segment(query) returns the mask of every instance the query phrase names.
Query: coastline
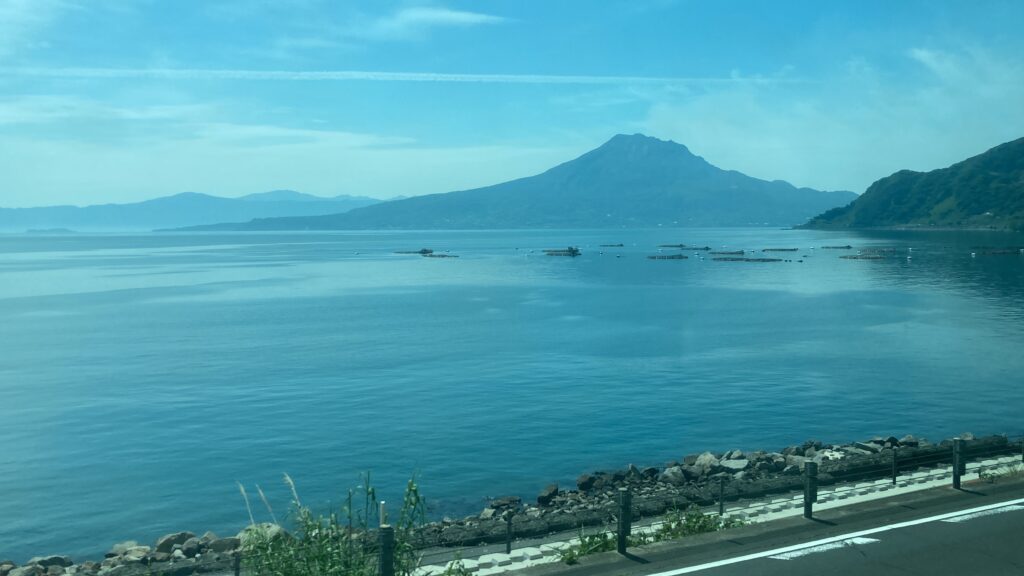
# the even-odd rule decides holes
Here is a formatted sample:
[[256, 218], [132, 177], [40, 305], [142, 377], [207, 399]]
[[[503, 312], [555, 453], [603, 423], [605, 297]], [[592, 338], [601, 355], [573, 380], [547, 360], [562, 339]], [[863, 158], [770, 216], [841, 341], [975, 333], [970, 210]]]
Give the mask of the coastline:
[[[895, 454], [908, 465], [922, 467], [948, 459], [953, 444], [951, 438], [935, 443], [908, 435], [901, 438], [881, 437], [841, 444], [825, 444], [812, 440], [786, 447], [777, 452], [731, 450], [723, 453], [706, 452], [687, 455], [662, 467], [638, 468], [632, 465], [619, 470], [582, 473], [571, 488], [550, 485], [539, 492], [535, 502], [524, 503], [519, 496], [495, 497], [478, 515], [427, 523], [417, 530], [417, 548], [472, 546], [506, 541], [510, 525], [516, 537], [534, 537], [608, 523], [620, 488], [630, 488], [639, 517], [655, 517], [673, 508], [714, 503], [720, 499], [732, 502], [788, 492], [801, 487], [804, 462], [817, 462], [821, 486], [888, 476]], [[247, 536], [255, 530], [283, 533], [287, 528], [270, 524], [245, 527], [236, 535], [222, 538], [209, 531], [201, 536], [187, 531], [166, 534], [150, 546], [131, 541], [114, 544], [104, 558], [77, 561], [62, 555], [37, 556], [19, 565], [12, 561], [0, 559], [0, 576], [56, 576], [62, 574], [109, 576], [130, 576], [155, 573], [170, 576], [232, 571]], [[964, 433], [965, 454], [1020, 453], [1021, 447], [1002, 435], [979, 437]]]

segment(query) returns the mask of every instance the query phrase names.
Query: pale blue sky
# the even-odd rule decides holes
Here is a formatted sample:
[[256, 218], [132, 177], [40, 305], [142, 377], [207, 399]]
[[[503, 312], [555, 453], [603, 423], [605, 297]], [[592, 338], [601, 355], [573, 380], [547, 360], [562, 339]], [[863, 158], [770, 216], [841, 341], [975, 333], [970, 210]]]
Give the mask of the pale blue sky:
[[360, 194], [385, 198], [469, 188], [536, 173], [601, 144], [615, 133], [641, 133], [681, 142], [716, 165], [803, 186], [858, 191], [897, 169], [936, 169], [1024, 134], [1024, 1], [710, 1], [664, 0], [361, 2], [318, 0], [0, 0], [0, 206], [128, 202], [188, 190], [231, 196], [285, 187], [319, 195]]

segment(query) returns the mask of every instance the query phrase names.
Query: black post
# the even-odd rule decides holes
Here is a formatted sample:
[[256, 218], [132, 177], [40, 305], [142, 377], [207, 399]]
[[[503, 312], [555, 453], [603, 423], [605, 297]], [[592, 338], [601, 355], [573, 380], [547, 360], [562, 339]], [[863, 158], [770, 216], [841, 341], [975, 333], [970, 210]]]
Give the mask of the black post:
[[719, 490], [719, 514], [720, 518], [724, 516], [724, 498], [725, 476], [720, 477]]
[[961, 489], [961, 475], [964, 473], [965, 463], [963, 459], [963, 452], [964, 440], [960, 438], [953, 438], [953, 489]]
[[506, 520], [506, 554], [511, 554], [512, 543], [513, 539], [513, 514], [510, 512], [506, 512], [505, 518]]
[[892, 471], [892, 483], [894, 486], [897, 484], [898, 466], [898, 461], [897, 448], [894, 446], [892, 449], [891, 457]]
[[233, 570], [234, 576], [240, 576], [241, 555], [241, 551], [236, 551], [232, 554], [233, 560]]
[[617, 550], [619, 554], [625, 555], [628, 540], [631, 530], [632, 509], [631, 504], [631, 494], [628, 487], [621, 487], [619, 490], [619, 511], [617, 537]]
[[394, 561], [395, 535], [393, 527], [386, 524], [380, 526], [380, 576], [395, 576]]
[[818, 467], [817, 463], [809, 461], [805, 461], [805, 475], [804, 498], [804, 517], [810, 520], [813, 516], [813, 504], [817, 499], [817, 481]]

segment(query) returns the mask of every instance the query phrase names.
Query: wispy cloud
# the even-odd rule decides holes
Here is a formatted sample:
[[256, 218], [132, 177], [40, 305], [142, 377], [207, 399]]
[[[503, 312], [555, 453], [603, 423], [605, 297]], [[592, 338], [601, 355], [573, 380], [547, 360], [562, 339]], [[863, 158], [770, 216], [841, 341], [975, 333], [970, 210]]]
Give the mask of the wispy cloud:
[[36, 34], [52, 22], [63, 11], [73, 5], [63, 0], [0, 0], [0, 60], [27, 48], [42, 44], [33, 40]]
[[[930, 170], [948, 165], [1005, 141], [1020, 137], [1024, 127], [1024, 67], [1016, 59], [994, 56], [976, 47], [954, 51], [919, 47], [896, 54], [892, 61], [871, 62], [860, 58], [851, 59], [844, 68], [816, 86], [759, 90], [743, 85], [712, 87], [700, 93], [669, 95], [652, 104], [641, 129], [691, 144], [711, 162], [767, 179], [784, 178], [796, 184], [828, 189], [850, 189], [860, 192], [877, 179], [900, 169]], [[899, 63], [899, 74], [892, 73], [892, 62]]]
[[458, 10], [440, 7], [409, 7], [397, 11], [389, 15], [375, 19], [367, 26], [351, 29], [350, 35], [369, 39], [390, 40], [403, 40], [420, 38], [432, 29], [439, 28], [465, 28], [507, 22], [506, 18], [482, 13]]
[[90, 79], [220, 80], [257, 81], [356, 81], [478, 83], [519, 84], [593, 84], [626, 85], [632, 84], [695, 85], [720, 84], [724, 85], [747, 84], [758, 85], [808, 83], [802, 79], [753, 76], [743, 77], [734, 75], [727, 77], [673, 77], [594, 75], [487, 74], [424, 72], [405, 72], [338, 70], [302, 71], [239, 69], [149, 68], [68, 68], [10, 67], [0, 69], [0, 76]]

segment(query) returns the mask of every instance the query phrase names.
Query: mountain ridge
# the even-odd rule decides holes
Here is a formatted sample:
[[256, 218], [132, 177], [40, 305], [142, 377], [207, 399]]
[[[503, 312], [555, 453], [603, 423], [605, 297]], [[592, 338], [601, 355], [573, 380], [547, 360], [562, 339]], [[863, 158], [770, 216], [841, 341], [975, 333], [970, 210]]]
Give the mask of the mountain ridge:
[[823, 192], [807, 188], [798, 188], [782, 180], [764, 181], [733, 170], [721, 170], [693, 153], [684, 145], [639, 134], [618, 134], [599, 147], [535, 175], [478, 188], [418, 196], [356, 209], [343, 214], [310, 217], [259, 219], [244, 223], [196, 227], [192, 230], [393, 229], [580, 228], [675, 226], [788, 226], [802, 222], [828, 208], [844, 204], [856, 196], [851, 191]]
[[288, 190], [276, 190], [233, 198], [229, 198], [196, 192], [184, 192], [137, 202], [120, 204], [111, 203], [82, 206], [65, 205], [23, 208], [0, 208], [0, 230], [13, 231], [66, 228], [81, 231], [136, 231], [217, 223], [229, 220], [243, 220], [274, 216], [303, 216], [341, 212], [379, 202], [377, 199], [357, 196], [319, 197]]
[[908, 227], [913, 228], [970, 228], [1024, 230], [1024, 137], [995, 146], [982, 153], [945, 167], [925, 172], [901, 170], [875, 182], [859, 197], [848, 205], [831, 209], [815, 217], [801, 227], [821, 229], [874, 228]]

